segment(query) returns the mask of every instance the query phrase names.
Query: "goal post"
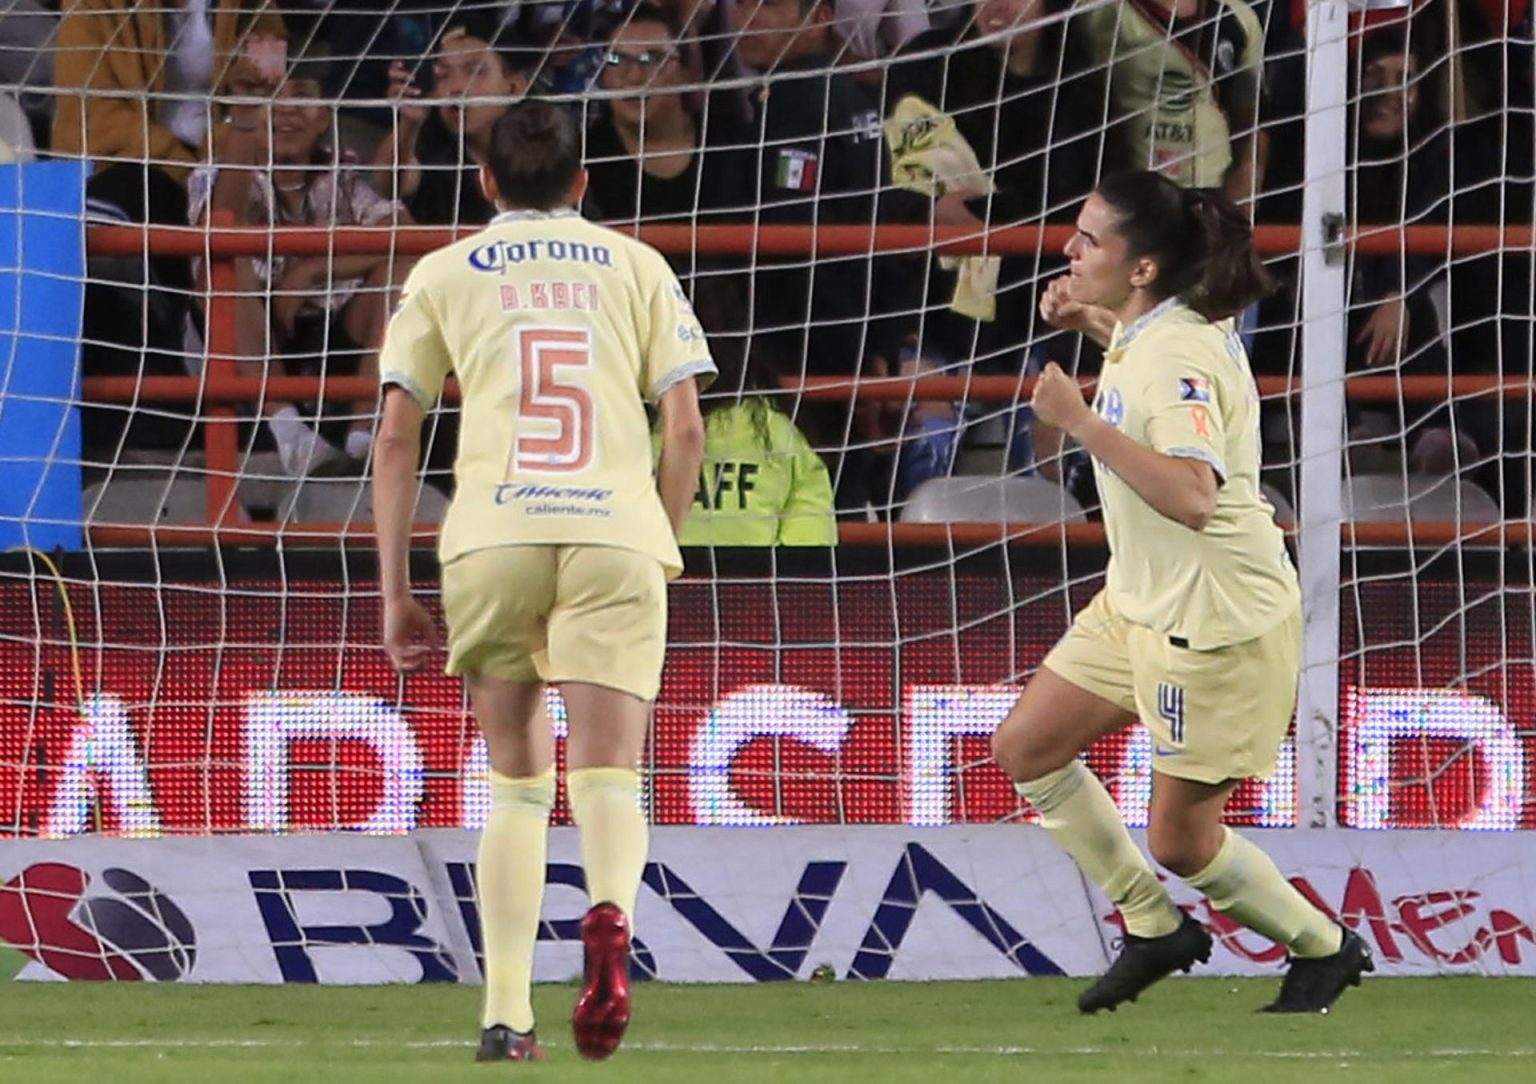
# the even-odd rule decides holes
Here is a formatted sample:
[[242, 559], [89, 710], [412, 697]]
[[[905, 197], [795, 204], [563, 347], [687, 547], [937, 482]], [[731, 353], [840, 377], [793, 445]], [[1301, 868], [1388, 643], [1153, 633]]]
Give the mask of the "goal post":
[[1339, 692], [1338, 649], [1341, 527], [1344, 521], [1340, 480], [1344, 477], [1346, 272], [1344, 248], [1349, 48], [1347, 5], [1343, 3], [1308, 4], [1307, 41], [1306, 179], [1302, 214], [1302, 373], [1297, 553], [1304, 608], [1303, 652], [1296, 721], [1302, 823], [1317, 828], [1334, 824]]

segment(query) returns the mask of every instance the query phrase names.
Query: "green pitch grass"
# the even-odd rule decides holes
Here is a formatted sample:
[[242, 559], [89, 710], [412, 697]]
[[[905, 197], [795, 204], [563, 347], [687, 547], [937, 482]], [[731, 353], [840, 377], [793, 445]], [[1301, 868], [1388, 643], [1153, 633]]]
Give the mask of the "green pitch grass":
[[565, 1021], [576, 990], [570, 986], [541, 986], [535, 1000], [548, 1057], [542, 1065], [474, 1065], [471, 1041], [477, 1029], [478, 990], [466, 987], [315, 988], [0, 983], [0, 1081], [145, 1081], [433, 1083], [524, 1076], [541, 1084], [570, 1080], [720, 1084], [858, 1082], [934, 1084], [939, 1080], [1116, 1084], [1163, 1081], [1257, 1084], [1343, 1080], [1397, 1084], [1525, 1081], [1536, 1052], [1530, 1013], [1536, 981], [1468, 978], [1370, 981], [1325, 1018], [1254, 1016], [1275, 989], [1274, 980], [1174, 980], [1114, 1014], [1084, 1019], [1072, 1005], [1080, 980], [949, 983], [839, 983], [716, 987], [644, 985], [637, 990], [634, 1021], [624, 1048], [608, 1063], [581, 1063], [572, 1047]]
[[[24, 954], [5, 945], [0, 943], [0, 984], [10, 979], [22, 969], [30, 961]], [[2, 992], [4, 986], [0, 986]]]

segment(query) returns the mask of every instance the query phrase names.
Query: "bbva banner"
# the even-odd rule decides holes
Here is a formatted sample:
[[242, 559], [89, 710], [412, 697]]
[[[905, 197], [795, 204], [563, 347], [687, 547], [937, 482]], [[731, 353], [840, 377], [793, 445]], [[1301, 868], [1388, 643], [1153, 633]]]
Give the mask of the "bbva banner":
[[[0, 941], [23, 954], [19, 979], [220, 982], [396, 983], [481, 981], [474, 882], [476, 834], [460, 829], [390, 837], [356, 835], [13, 841], [0, 848]], [[991, 825], [947, 828], [658, 828], [639, 901], [632, 968], [639, 979], [706, 982], [795, 980], [829, 972], [845, 980], [989, 978], [1096, 974], [1108, 963], [1118, 933], [1113, 912], [1038, 827]], [[1304, 894], [1366, 936], [1384, 974], [1536, 974], [1536, 836], [1456, 833], [1336, 831], [1256, 832]], [[577, 923], [587, 904], [574, 829], [553, 830], [535, 978], [563, 982], [580, 972]], [[1280, 949], [1229, 922], [1176, 880], [1169, 883], [1176, 899], [1219, 936], [1206, 975], [1274, 974], [1284, 960]]]

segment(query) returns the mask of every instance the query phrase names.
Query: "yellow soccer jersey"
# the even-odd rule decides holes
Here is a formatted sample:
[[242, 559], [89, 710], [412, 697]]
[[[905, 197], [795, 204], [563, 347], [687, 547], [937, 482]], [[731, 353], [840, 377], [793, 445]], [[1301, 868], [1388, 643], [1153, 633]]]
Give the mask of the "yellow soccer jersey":
[[683, 379], [711, 377], [716, 372], [701, 328], [674, 274], [661, 255], [641, 242], [585, 221], [575, 211], [502, 213], [482, 232], [426, 256], [410, 274], [380, 357], [381, 381], [406, 388], [425, 409], [434, 405], [451, 370], [461, 382], [462, 413], [455, 467], [456, 493], [439, 538], [443, 564], [474, 550], [510, 544], [612, 545], [652, 555], [674, 575], [681, 569], [681, 556], [654, 483], [646, 405]]
[[1256, 16], [1243, 0], [1208, 0], [1187, 32], [1171, 34], [1168, 10], [1149, 0], [1125, 0], [1117, 4], [1101, 4], [1077, 15], [1074, 24], [1094, 65], [1109, 67], [1114, 117], [1120, 121], [1131, 168], [1150, 168], [1164, 173], [1183, 187], [1220, 187], [1232, 162], [1231, 141], [1255, 122], [1262, 84], [1263, 30]]
[[1166, 455], [1209, 462], [1221, 481], [1215, 513], [1203, 531], [1194, 531], [1157, 512], [1127, 485], [1095, 460], [1094, 465], [1111, 555], [1106, 586], [1115, 608], [1128, 620], [1164, 632], [1198, 651], [1240, 643], [1262, 634], [1290, 615], [1300, 604], [1299, 584], [1271, 505], [1261, 496], [1259, 397], [1244, 348], [1229, 320], [1212, 325], [1176, 299], [1169, 299], [1125, 329], [1117, 326], [1105, 359], [1093, 408], [1103, 419], [1130, 438]]

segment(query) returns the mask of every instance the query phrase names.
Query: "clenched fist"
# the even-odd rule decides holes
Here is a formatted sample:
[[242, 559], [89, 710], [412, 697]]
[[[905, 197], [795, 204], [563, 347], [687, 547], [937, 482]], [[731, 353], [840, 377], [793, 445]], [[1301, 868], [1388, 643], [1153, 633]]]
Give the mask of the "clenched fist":
[[1084, 399], [1081, 386], [1064, 372], [1056, 362], [1049, 362], [1037, 378], [1030, 405], [1039, 421], [1072, 434], [1075, 428], [1091, 417], [1092, 413]]
[[1072, 299], [1069, 292], [1069, 275], [1060, 275], [1049, 282], [1039, 302], [1039, 313], [1046, 323], [1061, 330], [1082, 332], [1089, 307]]
[[1072, 298], [1069, 287], [1070, 275], [1060, 275], [1049, 283], [1041, 296], [1038, 308], [1040, 316], [1048, 325], [1064, 331], [1080, 333], [1102, 346], [1107, 346], [1115, 325], [1115, 315], [1102, 306], [1080, 302]]

